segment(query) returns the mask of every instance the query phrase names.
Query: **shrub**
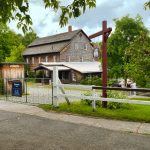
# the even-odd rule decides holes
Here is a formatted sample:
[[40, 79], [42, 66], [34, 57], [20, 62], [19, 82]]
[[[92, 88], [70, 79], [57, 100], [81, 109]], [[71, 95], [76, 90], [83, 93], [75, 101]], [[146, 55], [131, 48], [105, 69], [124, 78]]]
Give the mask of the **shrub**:
[[41, 71], [37, 71], [36, 74], [36, 78], [43, 78], [44, 74], [44, 72], [40, 70]]
[[[81, 102], [87, 105], [91, 106], [92, 104], [92, 100], [86, 99], [81, 99]], [[89, 92], [84, 93], [84, 96], [92, 96], [92, 93], [88, 91]], [[101, 107], [101, 101], [96, 101], [96, 106]]]
[[[107, 97], [110, 98], [120, 99], [124, 99], [128, 97], [127, 96], [125, 92], [119, 91], [108, 91], [107, 93]], [[107, 107], [110, 109], [117, 109], [125, 107], [127, 107], [127, 109], [129, 104], [127, 104], [116, 102], [109, 102]]]
[[96, 76], [92, 77], [87, 77], [82, 79], [80, 83], [83, 85], [92, 85], [101, 86], [102, 84], [102, 79], [100, 77]]

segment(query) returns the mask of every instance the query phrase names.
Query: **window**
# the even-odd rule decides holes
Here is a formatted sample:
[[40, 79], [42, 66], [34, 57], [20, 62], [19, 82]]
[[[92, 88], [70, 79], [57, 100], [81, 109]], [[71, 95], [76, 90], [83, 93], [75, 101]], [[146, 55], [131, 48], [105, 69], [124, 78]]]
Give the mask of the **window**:
[[53, 56], [53, 62], [56, 62], [56, 56]]
[[87, 50], [88, 48], [88, 44], [84, 43], [84, 50]]
[[34, 64], [34, 57], [32, 57], [32, 64]]
[[29, 58], [26, 58], [26, 63], [29, 63]]
[[39, 64], [41, 61], [41, 57], [38, 58]]
[[46, 62], [48, 62], [48, 56], [45, 57]]
[[78, 43], [75, 43], [75, 49], [76, 49], [80, 48], [78, 47]]

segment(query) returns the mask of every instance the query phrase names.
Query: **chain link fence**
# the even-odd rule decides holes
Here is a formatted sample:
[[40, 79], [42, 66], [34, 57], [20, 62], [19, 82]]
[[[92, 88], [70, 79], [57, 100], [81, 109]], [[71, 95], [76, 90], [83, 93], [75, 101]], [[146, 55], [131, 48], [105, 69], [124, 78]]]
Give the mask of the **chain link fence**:
[[[51, 80], [48, 78], [20, 78], [16, 79], [0, 78], [0, 100], [3, 100], [17, 102], [25, 103], [38, 104], [51, 104], [52, 102], [52, 95]], [[14, 81], [20, 81], [22, 84], [22, 96], [12, 96], [12, 82], [16, 82]]]

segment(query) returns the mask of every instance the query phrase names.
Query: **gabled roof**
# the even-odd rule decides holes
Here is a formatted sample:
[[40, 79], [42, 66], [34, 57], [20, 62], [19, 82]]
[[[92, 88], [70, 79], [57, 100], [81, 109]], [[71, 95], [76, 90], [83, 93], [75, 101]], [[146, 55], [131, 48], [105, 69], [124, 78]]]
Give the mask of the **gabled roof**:
[[[41, 70], [45, 69], [51, 71], [53, 71], [53, 66], [50, 66], [40, 65], [35, 68], [33, 69], [36, 70]], [[70, 69], [70, 68], [63, 66], [58, 66], [58, 70], [61, 71], [71, 70]]]
[[50, 36], [39, 38], [38, 38], [31, 43], [28, 47], [31, 47], [39, 45], [49, 44], [65, 41], [69, 41], [70, 40], [77, 34], [81, 31], [83, 30], [80, 29], [78, 30], [76, 30], [69, 32], [62, 33]]
[[88, 39], [90, 41], [89, 37], [86, 35], [82, 29], [78, 29], [80, 30], [76, 30], [69, 32], [67, 32], [59, 34], [54, 35], [41, 38], [38, 38], [32, 42], [24, 52], [23, 51], [23, 56], [39, 54], [43, 54], [50, 53], [59, 52], [68, 45], [69, 45], [70, 41], [79, 33], [82, 32]]
[[50, 53], [54, 53], [58, 52], [63, 48], [67, 46], [70, 42], [59, 42], [61, 43], [57, 43], [44, 45], [33, 47], [28, 47], [23, 53], [24, 56], [28, 55], [43, 54]]

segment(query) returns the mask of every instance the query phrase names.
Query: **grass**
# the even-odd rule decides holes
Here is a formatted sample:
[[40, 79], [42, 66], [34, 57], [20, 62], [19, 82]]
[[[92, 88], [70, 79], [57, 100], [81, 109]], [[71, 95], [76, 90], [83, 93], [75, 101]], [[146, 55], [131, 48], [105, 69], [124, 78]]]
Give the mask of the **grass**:
[[131, 100], [139, 100], [146, 101], [150, 101], [150, 97], [134, 97], [132, 98], [128, 98]]
[[72, 102], [71, 105], [67, 105], [67, 103], [61, 103], [58, 108], [51, 106], [53, 105], [41, 104], [37, 107], [43, 108], [46, 111], [52, 110], [58, 112], [65, 112], [69, 113], [78, 114], [86, 116], [90, 116], [97, 117], [113, 119], [124, 120], [140, 122], [146, 122], [150, 123], [150, 106], [143, 105], [129, 104], [125, 104], [121, 105], [121, 108], [117, 109], [112, 109], [97, 107], [96, 111], [94, 112], [93, 113], [92, 107], [80, 101], [76, 102]]

